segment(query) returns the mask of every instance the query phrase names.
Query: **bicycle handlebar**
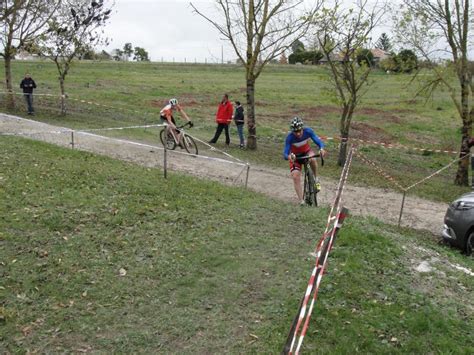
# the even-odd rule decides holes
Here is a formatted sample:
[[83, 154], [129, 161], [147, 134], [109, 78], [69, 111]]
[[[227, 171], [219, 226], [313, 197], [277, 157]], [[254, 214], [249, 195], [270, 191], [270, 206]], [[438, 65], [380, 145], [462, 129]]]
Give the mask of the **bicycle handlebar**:
[[190, 121], [187, 122], [180, 126], [176, 126], [177, 129], [181, 129], [187, 126], [191, 127], [190, 128], [194, 126], [194, 124]]
[[296, 157], [295, 160], [304, 160], [314, 158], [320, 157], [321, 159], [321, 166], [324, 166], [324, 159], [322, 155], [320, 154], [313, 154], [315, 155], [304, 156]]

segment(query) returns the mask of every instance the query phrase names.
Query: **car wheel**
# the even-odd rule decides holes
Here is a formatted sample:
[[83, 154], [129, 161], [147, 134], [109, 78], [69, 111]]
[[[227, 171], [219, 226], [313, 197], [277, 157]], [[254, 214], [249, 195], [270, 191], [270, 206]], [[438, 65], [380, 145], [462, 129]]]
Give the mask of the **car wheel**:
[[474, 245], [474, 232], [471, 232], [468, 236], [466, 240], [466, 244], [465, 249], [467, 255], [471, 255], [473, 251]]

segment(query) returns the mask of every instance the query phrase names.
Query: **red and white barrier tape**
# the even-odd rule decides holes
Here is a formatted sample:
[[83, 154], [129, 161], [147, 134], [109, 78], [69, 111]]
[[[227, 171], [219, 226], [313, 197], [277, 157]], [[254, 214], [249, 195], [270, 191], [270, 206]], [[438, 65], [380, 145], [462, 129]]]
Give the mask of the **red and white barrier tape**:
[[[362, 144], [369, 145], [377, 145], [389, 149], [397, 149], [410, 150], [422, 152], [436, 153], [455, 154], [459, 154], [459, 152], [455, 151], [439, 149], [430, 149], [414, 147], [405, 146], [400, 144], [393, 144], [375, 141], [372, 141], [354, 138], [345, 139], [347, 142], [353, 141], [358, 142]], [[157, 116], [153, 113], [143, 112], [131, 109], [114, 106], [110, 106], [86, 100], [73, 98], [68, 96], [66, 99], [100, 107], [131, 112], [142, 115], [142, 114]], [[335, 137], [319, 136], [323, 140], [329, 140], [340, 141], [345, 140], [339, 137]], [[61, 97], [61, 95], [45, 94], [32, 94], [35, 96]], [[288, 131], [275, 128], [271, 127], [267, 127], [284, 134], [288, 133]], [[20, 95], [25, 95], [22, 93], [14, 92], [11, 94]], [[8, 94], [4, 91], [0, 91], [0, 94]]]
[[[342, 221], [346, 216], [341, 213], [342, 207], [342, 197], [352, 161], [353, 153], [352, 148], [349, 153], [339, 181], [335, 198], [329, 214], [325, 232], [317, 244], [315, 251], [316, 258], [314, 267], [312, 271], [304, 297], [301, 303], [297, 321], [293, 331], [292, 328], [291, 341], [287, 341], [288, 349], [288, 354], [299, 354], [300, 349], [307, 331], [312, 312], [317, 298], [321, 281], [326, 269], [329, 253], [332, 248], [336, 231]], [[312, 293], [313, 296], [308, 309], [308, 304]]]
[[404, 187], [399, 183], [391, 176], [383, 170], [376, 164], [367, 158], [358, 150], [356, 150], [356, 155], [364, 162], [372, 166], [379, 174], [390, 182], [403, 192], [406, 192], [418, 185], [430, 179], [439, 174], [443, 171], [447, 169], [455, 163], [466, 158], [471, 156], [471, 154], [468, 154], [460, 158], [455, 159], [445, 166], [422, 179], [415, 183], [407, 187]]
[[467, 158], [471, 156], [471, 154], [468, 154], [462, 157], [458, 158], [457, 158], [452, 161], [447, 165], [440, 169], [436, 171], [430, 175], [415, 183], [409, 186], [404, 190], [407, 191], [420, 184], [426, 181], [439, 174], [443, 171], [445, 170], [455, 163], [459, 161]]
[[460, 153], [456, 151], [447, 150], [435, 149], [429, 149], [413, 147], [406, 146], [399, 144], [394, 145], [392, 144], [374, 141], [368, 141], [360, 139], [351, 138], [347, 141], [355, 141], [363, 144], [370, 145], [377, 145], [390, 149], [398, 149], [411, 150], [423, 152], [437, 153], [458, 154]]
[[[39, 96], [58, 98], [65, 98], [68, 100], [84, 103], [95, 106], [116, 110], [131, 112], [142, 115], [151, 115], [155, 117], [158, 115], [154, 113], [144, 112], [132, 109], [119, 107], [115, 106], [110, 106], [82, 99], [78, 99], [71, 97], [67, 95], [62, 95], [44, 94], [34, 93], [32, 97]], [[22, 96], [24, 95], [24, 93], [16, 92], [12, 92], [11, 94]], [[2, 91], [0, 91], [0, 94], [8, 94], [8, 92]]]
[[391, 176], [383, 170], [376, 164], [367, 158], [358, 150], [357, 149], [355, 154], [356, 154], [361, 160], [367, 164], [371, 165], [378, 173], [402, 191], [406, 191], [406, 189], [400, 184]]

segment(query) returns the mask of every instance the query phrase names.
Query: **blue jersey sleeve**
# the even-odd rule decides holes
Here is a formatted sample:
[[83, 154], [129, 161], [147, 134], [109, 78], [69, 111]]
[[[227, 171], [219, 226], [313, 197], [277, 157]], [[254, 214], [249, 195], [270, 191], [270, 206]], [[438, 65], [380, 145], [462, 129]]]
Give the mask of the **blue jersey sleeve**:
[[309, 128], [307, 129], [310, 136], [310, 137], [315, 144], [318, 145], [319, 149], [324, 149], [325, 146], [321, 139], [319, 138], [311, 128]]
[[283, 153], [283, 158], [286, 160], [288, 160], [288, 156], [290, 152], [291, 146], [292, 136], [291, 132], [290, 134], [288, 134], [285, 141], [285, 145]]

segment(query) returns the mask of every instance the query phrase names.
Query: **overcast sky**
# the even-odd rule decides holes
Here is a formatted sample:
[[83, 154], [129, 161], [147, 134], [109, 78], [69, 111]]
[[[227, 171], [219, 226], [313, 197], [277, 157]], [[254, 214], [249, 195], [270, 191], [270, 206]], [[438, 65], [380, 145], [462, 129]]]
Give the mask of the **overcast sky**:
[[[222, 57], [225, 62], [236, 60], [236, 55], [228, 42], [223, 40], [215, 28], [207, 21], [195, 13], [189, 4], [192, 1], [197, 8], [207, 15], [215, 12], [215, 0], [116, 0], [115, 5], [110, 21], [105, 29], [106, 36], [112, 40], [111, 44], [105, 49], [109, 52], [117, 48], [122, 49], [125, 43], [132, 43], [133, 47], [138, 46], [147, 50], [152, 61], [201, 62], [221, 62]], [[391, 29], [387, 26], [378, 26], [374, 32], [373, 37], [375, 41], [385, 31], [391, 38]], [[344, 0], [351, 4], [353, 0]], [[474, 56], [471, 50], [471, 57]], [[311, 0], [306, 0], [311, 4]]]
[[[116, 0], [116, 2], [111, 19], [105, 29], [106, 36], [112, 39], [111, 44], [105, 49], [109, 52], [116, 48], [123, 48], [125, 43], [130, 42], [133, 47], [138, 46], [147, 50], [152, 61], [170, 61], [183, 62], [186, 58], [187, 62], [221, 61], [222, 51], [224, 52], [224, 60], [234, 60], [236, 56], [226, 41], [221, 40], [216, 29], [202, 17], [194, 13], [189, 4], [191, 0]], [[206, 13], [212, 13], [213, 5], [213, 0], [192, 0], [195, 6]]]

